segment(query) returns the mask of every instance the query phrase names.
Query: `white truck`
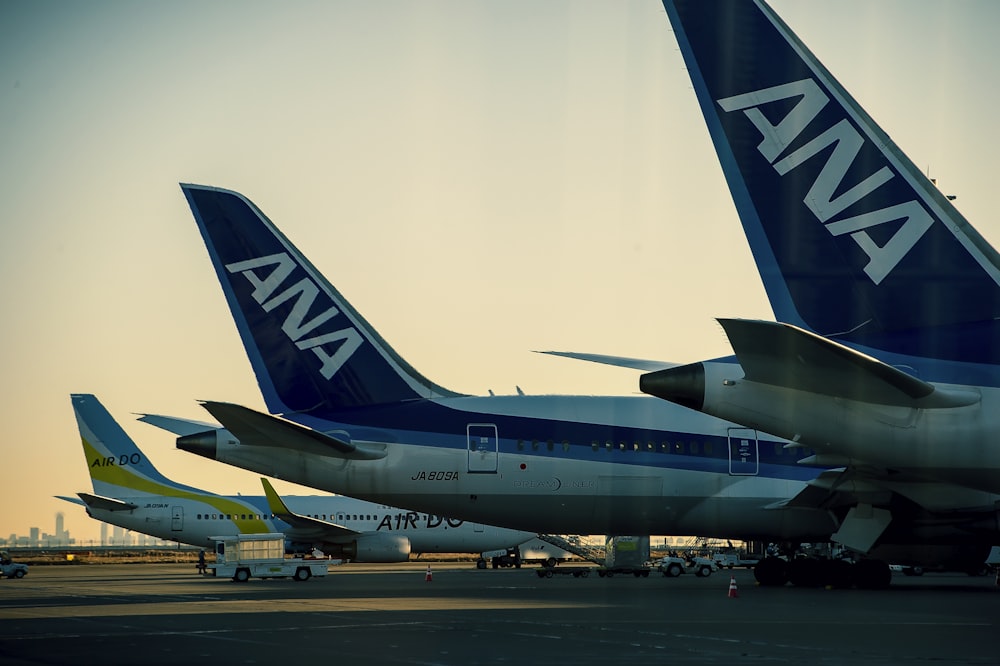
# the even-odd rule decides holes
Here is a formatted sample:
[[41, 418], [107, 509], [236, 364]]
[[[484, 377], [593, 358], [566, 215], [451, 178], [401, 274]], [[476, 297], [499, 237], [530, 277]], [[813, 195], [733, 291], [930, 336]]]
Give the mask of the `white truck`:
[[28, 572], [28, 565], [13, 562], [6, 551], [0, 551], [0, 576], [10, 578], [23, 578]]
[[211, 538], [216, 542], [215, 553], [217, 562], [206, 565], [211, 576], [228, 577], [237, 582], [245, 582], [252, 577], [265, 578], [285, 578], [290, 577], [297, 581], [304, 581], [315, 576], [321, 577], [327, 575], [329, 561], [285, 557], [285, 539], [283, 534], [276, 533], [266, 534], [246, 534]]
[[758, 564], [759, 558], [751, 556], [745, 556], [738, 552], [726, 552], [724, 553], [716, 553], [713, 557], [719, 569], [726, 568], [730, 569], [737, 567], [753, 568]]
[[666, 577], [675, 577], [679, 576], [683, 573], [693, 573], [698, 577], [709, 577], [718, 567], [714, 561], [708, 558], [698, 557], [687, 559], [675, 556], [668, 556], [660, 559], [655, 567]]

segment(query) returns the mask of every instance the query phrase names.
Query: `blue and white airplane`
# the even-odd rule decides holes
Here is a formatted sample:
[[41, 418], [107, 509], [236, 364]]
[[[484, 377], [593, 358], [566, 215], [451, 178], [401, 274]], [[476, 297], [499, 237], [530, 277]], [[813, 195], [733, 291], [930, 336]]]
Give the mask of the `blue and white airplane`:
[[901, 525], [936, 544], [1000, 544], [1000, 406], [1000, 256], [858, 105], [780, 18], [763, 1], [663, 0], [777, 321], [720, 320], [737, 357], [659, 370], [642, 376], [641, 391], [787, 439], [815, 453], [808, 461], [828, 468], [786, 505], [847, 511], [833, 540], [865, 552]]
[[823, 538], [836, 528], [824, 510], [770, 510], [765, 507], [797, 494], [818, 472], [795, 464], [798, 458], [775, 439], [758, 440], [753, 431], [642, 395], [614, 397], [544, 395], [482, 396], [461, 395], [433, 383], [410, 366], [247, 198], [233, 191], [187, 184], [181, 186], [201, 231], [271, 415], [223, 402], [202, 403], [224, 428], [178, 437], [178, 448], [270, 476], [374, 501], [410, 506], [417, 510], [542, 533], [691, 534], [737, 538]]
[[480, 553], [512, 547], [533, 539], [533, 533], [483, 525], [337, 496], [289, 496], [281, 499], [264, 478], [265, 496], [223, 496], [174, 482], [161, 474], [93, 394], [73, 394], [71, 398], [93, 487], [93, 493], [78, 493], [78, 498], [60, 498], [86, 507], [87, 513], [97, 520], [162, 539], [204, 547], [214, 547], [213, 536], [284, 532], [291, 551], [307, 551], [318, 549], [331, 556], [359, 562], [405, 562], [411, 553]]
[[[823, 505], [802, 506], [788, 500], [812, 491], [825, 470], [799, 462], [809, 454], [777, 438], [758, 438], [756, 431], [645, 396], [474, 396], [457, 394], [432, 382], [408, 365], [247, 198], [235, 192], [198, 185], [182, 185], [235, 319], [270, 414], [223, 402], [202, 403], [223, 427], [178, 437], [178, 448], [273, 477], [370, 500], [413, 507], [418, 510], [542, 533], [685, 534], [771, 541], [825, 541], [840, 528], [843, 516]], [[952, 536], [955, 527], [900, 522], [878, 542], [879, 549], [902, 546], [907, 557], [892, 556], [895, 562], [926, 565], [925, 554], [912, 552], [911, 545]], [[889, 573], [885, 565], [865, 568], [863, 584], [879, 585]]]

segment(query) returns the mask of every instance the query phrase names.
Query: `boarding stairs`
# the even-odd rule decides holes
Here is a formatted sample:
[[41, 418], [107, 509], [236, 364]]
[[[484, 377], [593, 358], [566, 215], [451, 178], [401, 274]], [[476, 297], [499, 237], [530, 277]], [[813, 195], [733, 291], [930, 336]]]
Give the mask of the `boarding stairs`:
[[560, 535], [538, 534], [537, 538], [575, 555], [581, 558], [602, 566], [606, 563], [606, 549], [602, 547], [587, 545], [581, 542], [578, 536], [572, 535]]

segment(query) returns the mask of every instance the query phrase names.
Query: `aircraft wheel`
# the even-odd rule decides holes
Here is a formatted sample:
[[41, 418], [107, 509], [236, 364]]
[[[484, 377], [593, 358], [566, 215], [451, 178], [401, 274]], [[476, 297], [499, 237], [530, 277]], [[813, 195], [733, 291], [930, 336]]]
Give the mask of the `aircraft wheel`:
[[890, 586], [892, 573], [887, 563], [880, 560], [861, 560], [855, 564], [855, 580], [857, 587], [865, 589], [881, 589]]
[[787, 562], [777, 557], [766, 557], [759, 562], [754, 568], [754, 575], [757, 582], [763, 586], [784, 586], [788, 581]]
[[825, 585], [835, 588], [842, 588], [844, 589], [852, 587], [854, 583], [854, 565], [844, 560], [833, 560], [824, 563], [824, 581]]
[[798, 558], [793, 560], [789, 563], [788, 572], [789, 581], [795, 586], [800, 587], [818, 587], [823, 584], [821, 568], [823, 564], [818, 560], [814, 558]]

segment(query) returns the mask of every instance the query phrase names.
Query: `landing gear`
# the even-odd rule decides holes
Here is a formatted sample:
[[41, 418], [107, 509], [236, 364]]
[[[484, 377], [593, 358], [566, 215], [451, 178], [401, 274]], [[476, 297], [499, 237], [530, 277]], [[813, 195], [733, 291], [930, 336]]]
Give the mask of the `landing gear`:
[[754, 571], [755, 578], [761, 586], [782, 586], [789, 582], [796, 587], [825, 587], [846, 589], [855, 586], [862, 589], [879, 589], [888, 587], [891, 581], [891, 570], [886, 562], [879, 560], [861, 560], [855, 563], [839, 559], [824, 559], [808, 557], [798, 557], [789, 561], [776, 557], [767, 557], [759, 562]]

